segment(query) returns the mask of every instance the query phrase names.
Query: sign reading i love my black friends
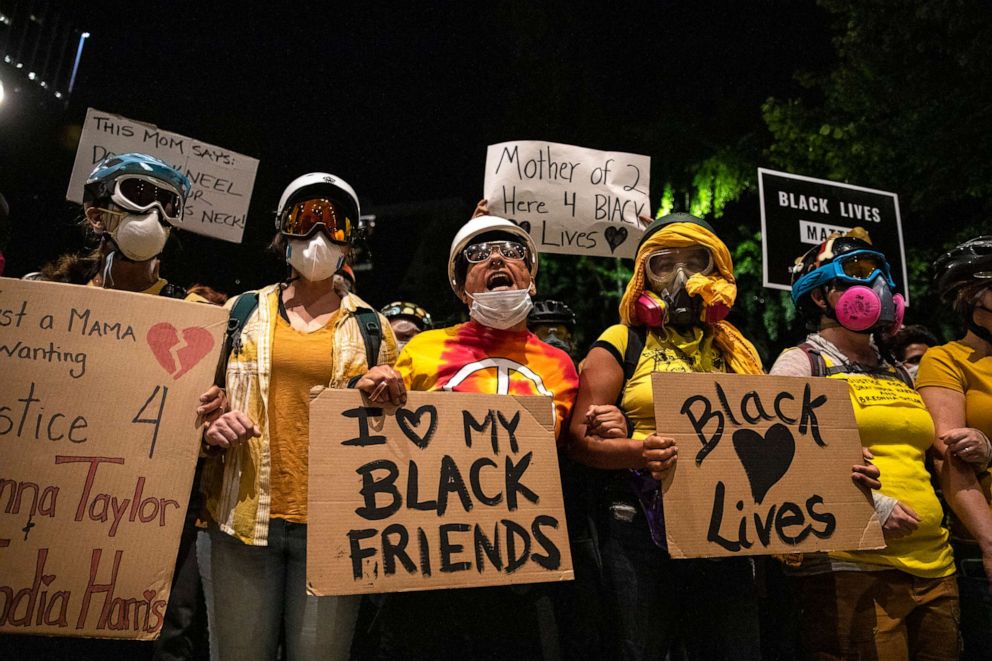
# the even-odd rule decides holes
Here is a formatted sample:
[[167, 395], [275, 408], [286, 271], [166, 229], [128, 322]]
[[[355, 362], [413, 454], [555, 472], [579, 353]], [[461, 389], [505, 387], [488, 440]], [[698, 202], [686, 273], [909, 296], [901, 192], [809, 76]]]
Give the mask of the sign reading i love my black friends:
[[404, 408], [370, 406], [356, 390], [323, 390], [310, 404], [310, 427], [307, 579], [309, 592], [318, 595], [339, 595], [570, 580], [572, 571], [549, 398], [457, 393], [410, 392]]
[[653, 374], [656, 425], [660, 435], [674, 437], [679, 449], [678, 462], [662, 484], [666, 532], [670, 555], [677, 558], [706, 557], [881, 548], [885, 545], [870, 495], [851, 482], [851, 466], [864, 462], [846, 382], [840, 380], [723, 374]]

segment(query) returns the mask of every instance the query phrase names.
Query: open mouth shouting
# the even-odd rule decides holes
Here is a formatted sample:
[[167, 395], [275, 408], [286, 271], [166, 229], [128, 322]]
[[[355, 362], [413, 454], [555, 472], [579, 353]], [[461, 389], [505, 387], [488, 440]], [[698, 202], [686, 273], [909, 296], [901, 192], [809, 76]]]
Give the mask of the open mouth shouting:
[[489, 291], [500, 291], [513, 289], [514, 282], [511, 276], [508, 272], [500, 270], [489, 274], [486, 280], [486, 286]]

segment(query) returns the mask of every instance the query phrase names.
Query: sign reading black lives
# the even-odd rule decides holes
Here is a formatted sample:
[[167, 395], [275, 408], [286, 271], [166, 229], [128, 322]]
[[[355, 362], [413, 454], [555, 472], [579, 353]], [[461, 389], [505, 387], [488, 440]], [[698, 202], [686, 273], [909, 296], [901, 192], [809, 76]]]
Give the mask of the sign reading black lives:
[[315, 595], [339, 595], [570, 580], [572, 572], [552, 421], [552, 406], [549, 398], [455, 393], [409, 393], [406, 406], [390, 410], [370, 405], [354, 390], [324, 390], [310, 403], [308, 590]]
[[899, 291], [909, 303], [909, 294], [898, 198], [894, 193], [759, 168], [758, 173], [762, 228], [763, 260], [763, 285], [769, 288], [789, 290], [791, 286], [791, 269], [795, 259], [824, 240], [834, 231], [844, 232], [855, 227], [861, 227], [868, 231], [873, 246], [886, 256]]
[[851, 481], [851, 467], [862, 462], [860, 438], [845, 380], [725, 374], [686, 374], [656, 373], [652, 376], [657, 430], [674, 438], [680, 450], [677, 465], [666, 477], [663, 489], [666, 536], [672, 557], [706, 557], [879, 548], [885, 545], [870, 496]]

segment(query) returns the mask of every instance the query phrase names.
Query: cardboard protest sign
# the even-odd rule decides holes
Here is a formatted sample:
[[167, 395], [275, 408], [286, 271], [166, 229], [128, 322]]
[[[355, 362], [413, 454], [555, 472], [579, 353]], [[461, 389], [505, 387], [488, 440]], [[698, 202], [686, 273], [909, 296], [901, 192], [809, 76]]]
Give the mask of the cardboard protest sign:
[[885, 546], [871, 497], [851, 482], [851, 466], [863, 463], [861, 445], [846, 382], [833, 379], [693, 373], [689, 374], [655, 373], [652, 379], [658, 433], [674, 438], [679, 448], [679, 460], [662, 487], [668, 549], [673, 558], [706, 557], [881, 548]]
[[82, 203], [85, 180], [98, 162], [108, 156], [130, 152], [138, 152], [155, 156], [186, 174], [192, 182], [192, 191], [186, 202], [183, 219], [174, 225], [188, 231], [236, 243], [241, 242], [258, 164], [257, 159], [124, 117], [89, 108], [84, 123], [66, 196], [69, 201]]
[[199, 397], [212, 383], [228, 314], [219, 307], [145, 295], [71, 285], [0, 278], [0, 515], [0, 635], [10, 633], [155, 639], [162, 625], [199, 447], [196, 409]]
[[823, 241], [834, 231], [845, 232], [857, 226], [868, 230], [873, 246], [885, 255], [891, 267], [892, 275], [907, 303], [909, 293], [898, 196], [894, 193], [759, 168], [758, 173], [762, 229], [763, 267], [763, 283], [765, 287], [786, 290], [791, 289], [791, 268], [796, 258]]
[[645, 226], [637, 218], [651, 215], [649, 201], [650, 157], [620, 152], [606, 152], [569, 145], [538, 141], [515, 141], [488, 146], [484, 189], [490, 213], [514, 220], [530, 233], [540, 252], [632, 258]]
[[324, 390], [310, 405], [308, 588], [316, 596], [407, 591], [567, 580], [573, 578], [553, 431], [552, 406], [548, 398], [452, 393], [409, 393], [406, 406], [392, 411], [367, 406], [355, 390]]

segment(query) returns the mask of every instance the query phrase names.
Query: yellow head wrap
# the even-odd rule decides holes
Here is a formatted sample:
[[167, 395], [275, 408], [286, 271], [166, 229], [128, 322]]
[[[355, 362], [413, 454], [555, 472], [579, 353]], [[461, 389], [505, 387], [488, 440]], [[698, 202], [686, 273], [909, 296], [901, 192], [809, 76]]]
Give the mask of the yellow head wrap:
[[[727, 247], [717, 236], [703, 226], [689, 222], [676, 222], [665, 226], [651, 236], [640, 246], [636, 256], [633, 276], [627, 286], [619, 307], [621, 322], [629, 326], [635, 325], [637, 300], [645, 289], [645, 263], [649, 255], [662, 248], [677, 248], [700, 246], [707, 248], [713, 256], [715, 269], [709, 276], [697, 272], [686, 281], [686, 290], [688, 294], [700, 297], [706, 308], [732, 307], [737, 291], [731, 256]], [[745, 374], [759, 374], [763, 372], [760, 357], [752, 344], [729, 322], [722, 320], [705, 324], [712, 330], [715, 343], [734, 372]]]

